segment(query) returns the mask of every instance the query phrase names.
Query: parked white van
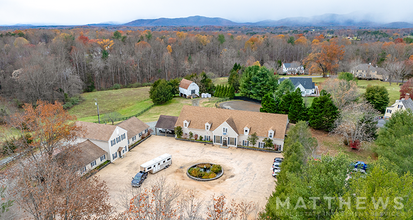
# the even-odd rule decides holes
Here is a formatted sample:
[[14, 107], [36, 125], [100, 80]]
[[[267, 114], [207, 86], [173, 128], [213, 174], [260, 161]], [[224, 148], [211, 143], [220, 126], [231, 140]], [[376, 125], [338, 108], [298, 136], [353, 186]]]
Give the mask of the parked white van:
[[141, 170], [145, 172], [149, 172], [153, 174], [161, 170], [169, 167], [172, 163], [172, 156], [169, 154], [164, 154], [160, 156], [145, 163], [141, 165]]

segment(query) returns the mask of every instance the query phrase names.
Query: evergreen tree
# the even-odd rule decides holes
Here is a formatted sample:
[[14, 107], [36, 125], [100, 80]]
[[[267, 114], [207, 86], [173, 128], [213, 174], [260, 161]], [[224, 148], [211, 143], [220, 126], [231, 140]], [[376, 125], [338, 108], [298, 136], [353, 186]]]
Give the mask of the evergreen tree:
[[201, 78], [199, 85], [200, 87], [200, 93], [212, 93], [214, 91], [215, 87], [215, 86], [212, 81], [207, 75], [205, 72], [202, 72], [200, 76]]
[[331, 98], [331, 95], [326, 93], [323, 89], [320, 96], [315, 98], [314, 99], [310, 108], [308, 111], [309, 123], [310, 127], [314, 128], [315, 129], [329, 131], [333, 128], [335, 120], [338, 118], [339, 114], [338, 108], [335, 106]]
[[161, 80], [157, 80], [152, 86], [150, 90], [150, 97], [152, 100], [154, 104], [159, 105], [157, 104], [162, 104], [172, 99], [173, 97], [172, 89], [173, 91], [173, 89], [171, 85], [169, 85], [167, 81], [163, 79], [159, 79]]
[[365, 95], [364, 95], [366, 99], [374, 108], [382, 113], [382, 114], [385, 113], [386, 107], [388, 106], [389, 102], [389, 95], [387, 89], [383, 86], [373, 86], [369, 85], [367, 87]]
[[289, 112], [290, 106], [292, 101], [293, 93], [292, 93], [288, 91], [282, 97], [280, 103], [278, 107], [278, 112], [276, 113], [283, 114], [288, 114]]
[[263, 97], [261, 104], [260, 112], [274, 113], [278, 113], [278, 102], [277, 104], [278, 98], [277, 100], [273, 98], [273, 96], [270, 92]]
[[307, 107], [306, 109], [301, 93], [301, 91], [298, 87], [296, 91], [292, 93], [291, 98], [292, 98], [289, 109], [288, 116], [289, 120], [293, 123], [297, 123], [299, 121], [307, 121]]
[[229, 97], [230, 95], [230, 91], [229, 92], [230, 88], [229, 90], [229, 86], [226, 85], [225, 88], [225, 97]]
[[221, 85], [217, 85], [215, 88], [214, 96], [217, 97], [219, 97], [219, 92]]
[[262, 100], [265, 94], [269, 92], [274, 92], [278, 85], [278, 80], [276, 76], [270, 71], [265, 67], [261, 67], [257, 65], [248, 67], [244, 70], [241, 82], [240, 91], [241, 95], [254, 99], [258, 100]]
[[230, 94], [229, 98], [232, 99], [234, 99], [235, 95], [235, 90], [233, 86], [230, 86]]

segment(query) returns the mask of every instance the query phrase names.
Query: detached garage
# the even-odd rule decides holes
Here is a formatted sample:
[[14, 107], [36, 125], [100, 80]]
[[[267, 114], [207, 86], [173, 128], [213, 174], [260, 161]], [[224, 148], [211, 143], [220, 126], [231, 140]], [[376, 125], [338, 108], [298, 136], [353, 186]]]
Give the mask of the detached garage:
[[186, 79], [182, 79], [179, 86], [179, 95], [186, 98], [197, 97], [199, 96], [199, 86], [195, 83], [192, 81]]
[[174, 137], [174, 131], [176, 122], [178, 119], [178, 117], [177, 116], [173, 116], [161, 115], [160, 116], [155, 127], [156, 135], [161, 135], [168, 136], [168, 134]]

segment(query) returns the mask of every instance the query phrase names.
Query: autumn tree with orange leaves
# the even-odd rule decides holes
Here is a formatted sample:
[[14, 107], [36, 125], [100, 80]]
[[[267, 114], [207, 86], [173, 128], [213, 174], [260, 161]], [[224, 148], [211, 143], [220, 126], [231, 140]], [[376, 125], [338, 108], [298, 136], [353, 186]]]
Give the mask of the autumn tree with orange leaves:
[[[82, 130], [74, 124], [75, 117], [68, 114], [58, 102], [52, 104], [42, 101], [38, 101], [35, 106], [26, 103], [23, 107], [23, 111], [12, 114], [4, 119], [8, 128], [12, 128], [22, 135], [30, 134], [31, 138], [15, 140], [13, 144], [18, 147], [20, 155], [13, 166], [7, 169], [5, 179], [9, 192], [20, 209], [35, 219], [76, 219], [98, 217], [104, 217], [110, 214], [111, 208], [108, 201], [109, 197], [106, 184], [95, 177], [87, 179], [80, 176], [79, 171], [86, 164], [81, 164], [78, 159], [82, 153], [76, 145], [71, 145], [76, 137], [76, 133]], [[12, 137], [2, 137], [8, 139]]]
[[343, 45], [339, 46], [336, 42], [332, 41], [334, 42], [324, 42], [321, 44], [321, 48], [317, 46], [313, 48], [313, 52], [309, 54], [309, 56], [303, 62], [307, 65], [305, 66], [311, 66], [315, 64], [323, 74], [323, 77], [326, 77], [327, 73], [331, 73], [329, 74], [335, 73], [335, 71], [339, 66], [339, 61], [343, 59], [345, 53], [343, 49], [344, 47]]

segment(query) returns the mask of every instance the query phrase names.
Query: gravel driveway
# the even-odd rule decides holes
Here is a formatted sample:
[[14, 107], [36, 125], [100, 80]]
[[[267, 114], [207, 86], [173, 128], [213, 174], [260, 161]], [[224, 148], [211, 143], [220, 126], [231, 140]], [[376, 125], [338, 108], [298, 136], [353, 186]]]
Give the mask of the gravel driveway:
[[[271, 174], [271, 167], [274, 157], [283, 156], [280, 154], [230, 148], [226, 149], [215, 146], [183, 141], [179, 141], [169, 137], [151, 136], [150, 138], [127, 153], [124, 158], [120, 158], [96, 174], [99, 177], [107, 183], [109, 190], [111, 204], [115, 206], [118, 211], [125, 211], [123, 205], [125, 201], [124, 196], [131, 197], [131, 179], [139, 170], [140, 165], [152, 159], [165, 153], [172, 154], [172, 166], [167, 169], [154, 174], [149, 174], [142, 187], [148, 186], [152, 181], [161, 176], [165, 177], [168, 183], [175, 183], [186, 189], [194, 189], [199, 192], [198, 197], [206, 201], [211, 201], [212, 194], [218, 195], [223, 194], [229, 199], [235, 199], [239, 201], [252, 201], [257, 203], [261, 209], [265, 206], [267, 199], [275, 189], [275, 180]], [[224, 170], [224, 175], [218, 180], [207, 182], [197, 182], [187, 177], [185, 172], [189, 166], [202, 162], [209, 162], [221, 164]]]

